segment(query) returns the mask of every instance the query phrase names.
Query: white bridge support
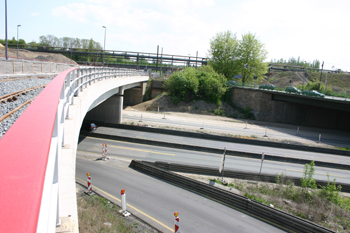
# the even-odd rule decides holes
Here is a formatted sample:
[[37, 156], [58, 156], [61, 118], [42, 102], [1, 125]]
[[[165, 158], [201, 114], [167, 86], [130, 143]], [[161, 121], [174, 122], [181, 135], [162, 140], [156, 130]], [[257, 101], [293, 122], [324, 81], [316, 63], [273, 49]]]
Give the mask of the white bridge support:
[[146, 82], [148, 80], [148, 76], [127, 76], [125, 77], [119, 77], [116, 79], [107, 79], [101, 82], [96, 83], [86, 88], [75, 97], [73, 98], [72, 103], [69, 107], [69, 114], [65, 121], [65, 128], [64, 135], [65, 143], [62, 149], [62, 154], [59, 161], [59, 198], [60, 196], [59, 207], [60, 217], [70, 217], [74, 224], [74, 232], [78, 232], [78, 225], [75, 181], [76, 153], [80, 129], [83, 121], [88, 111], [100, 108], [106, 105], [105, 111], [100, 114], [100, 118], [121, 123], [121, 118], [123, 106], [123, 99], [124, 89], [140, 86], [142, 82]]

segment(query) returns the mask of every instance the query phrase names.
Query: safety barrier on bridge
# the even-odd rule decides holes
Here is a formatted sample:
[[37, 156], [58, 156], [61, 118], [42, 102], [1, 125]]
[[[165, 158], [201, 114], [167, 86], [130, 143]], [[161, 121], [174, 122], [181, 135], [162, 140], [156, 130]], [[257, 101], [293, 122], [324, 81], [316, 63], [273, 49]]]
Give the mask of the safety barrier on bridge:
[[0, 182], [1, 192], [0, 204], [1, 208], [0, 215], [0, 232], [54, 232], [56, 225], [60, 225], [59, 214], [59, 196], [58, 163], [62, 152], [61, 148], [64, 144], [65, 119], [69, 118], [69, 105], [73, 104], [74, 96], [78, 96], [81, 91], [91, 85], [102, 80], [127, 76], [141, 75], [135, 70], [89, 67], [79, 67], [66, 70], [55, 77], [17, 120], [0, 141], [1, 155], [0, 172], [1, 178]]

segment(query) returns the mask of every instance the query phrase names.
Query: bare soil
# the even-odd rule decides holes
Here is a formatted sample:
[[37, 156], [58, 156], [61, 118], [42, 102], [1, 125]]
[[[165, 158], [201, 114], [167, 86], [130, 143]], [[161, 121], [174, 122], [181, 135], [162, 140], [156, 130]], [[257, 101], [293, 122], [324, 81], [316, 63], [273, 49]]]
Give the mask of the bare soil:
[[[244, 114], [240, 111], [236, 109], [224, 102], [223, 101], [220, 107], [214, 103], [208, 103], [203, 100], [195, 101], [190, 103], [186, 103], [182, 101], [175, 105], [172, 101], [170, 96], [166, 95], [162, 95], [159, 97], [133, 106], [129, 106], [124, 109], [127, 111], [150, 111], [171, 112], [179, 112], [194, 114], [198, 114], [210, 116], [214, 116], [218, 115], [239, 118], [244, 118]], [[215, 114], [214, 111], [218, 109], [222, 111], [222, 114]]]
[[[52, 53], [40, 52], [34, 52], [23, 49], [19, 49], [18, 51], [18, 55], [19, 59], [24, 59], [46, 61], [61, 63], [76, 64], [78, 64], [76, 62], [72, 60], [61, 54]], [[17, 58], [17, 49], [9, 48], [8, 49], [8, 56], [11, 58]], [[0, 56], [5, 56], [5, 47], [0, 44]]]

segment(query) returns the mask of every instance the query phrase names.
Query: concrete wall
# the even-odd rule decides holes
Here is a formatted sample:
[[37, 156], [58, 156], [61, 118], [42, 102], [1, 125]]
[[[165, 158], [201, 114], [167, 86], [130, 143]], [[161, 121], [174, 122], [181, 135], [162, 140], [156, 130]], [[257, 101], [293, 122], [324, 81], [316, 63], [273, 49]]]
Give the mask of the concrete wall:
[[262, 121], [282, 123], [293, 124], [302, 126], [306, 126], [345, 130], [350, 130], [350, 112], [313, 106], [305, 104], [295, 103], [273, 100], [272, 93], [263, 92], [258, 90], [235, 88], [230, 100], [237, 106], [243, 108], [248, 107], [252, 109], [257, 121]]
[[124, 91], [124, 105], [135, 105], [143, 102], [143, 98], [146, 90], [147, 83], [145, 82], [143, 83], [142, 83], [140, 87], [135, 87]]

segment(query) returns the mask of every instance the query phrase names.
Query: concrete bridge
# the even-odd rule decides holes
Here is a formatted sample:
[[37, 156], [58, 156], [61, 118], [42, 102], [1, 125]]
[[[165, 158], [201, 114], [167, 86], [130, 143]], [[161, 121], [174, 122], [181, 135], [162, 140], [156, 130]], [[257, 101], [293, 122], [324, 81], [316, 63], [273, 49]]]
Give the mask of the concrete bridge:
[[77, 145], [80, 128], [87, 112], [95, 108], [102, 108], [103, 110], [100, 114], [94, 113], [94, 117], [108, 122], [121, 123], [122, 119], [122, 107], [125, 93], [135, 101], [142, 99], [148, 77], [135, 70], [106, 68], [77, 67], [66, 70], [55, 77], [26, 110], [0, 141], [1, 155], [0, 171], [1, 177], [0, 185], [2, 193], [0, 200], [0, 232], [55, 232], [56, 226], [60, 225], [62, 219], [69, 218], [74, 224], [74, 232], [78, 232], [77, 207], [75, 189], [75, 165]]
[[[63, 218], [70, 218], [74, 223], [74, 232], [78, 231], [77, 207], [75, 189], [75, 160], [79, 132], [84, 118], [113, 123], [122, 123], [122, 106], [125, 99], [134, 104], [141, 101], [148, 78], [136, 70], [124, 69], [84, 67], [77, 67], [66, 70], [55, 77], [16, 122], [0, 141], [1, 154], [0, 173], [1, 196], [0, 201], [0, 232], [54, 232]], [[345, 125], [349, 130], [349, 101], [332, 100], [292, 95], [277, 92], [265, 91], [254, 89], [236, 88], [231, 100], [239, 107], [250, 107], [257, 113], [258, 120], [268, 120], [288, 119], [311, 122], [319, 122], [320, 114], [326, 114], [326, 120], [322, 120], [322, 124], [333, 122], [338, 127]]]

